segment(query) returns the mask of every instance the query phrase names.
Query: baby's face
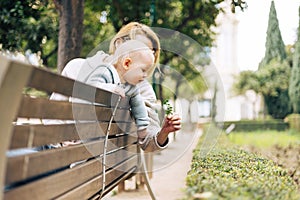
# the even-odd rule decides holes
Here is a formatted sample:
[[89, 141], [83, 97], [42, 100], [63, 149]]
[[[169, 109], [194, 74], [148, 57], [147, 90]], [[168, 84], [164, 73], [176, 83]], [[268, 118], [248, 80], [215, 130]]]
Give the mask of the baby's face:
[[144, 80], [147, 76], [149, 71], [153, 65], [154, 63], [154, 56], [151, 50], [142, 50], [144, 51], [137, 53], [139, 54], [132, 57], [132, 62], [129, 67], [129, 68], [123, 76], [123, 79], [127, 82], [132, 85], [136, 85]]

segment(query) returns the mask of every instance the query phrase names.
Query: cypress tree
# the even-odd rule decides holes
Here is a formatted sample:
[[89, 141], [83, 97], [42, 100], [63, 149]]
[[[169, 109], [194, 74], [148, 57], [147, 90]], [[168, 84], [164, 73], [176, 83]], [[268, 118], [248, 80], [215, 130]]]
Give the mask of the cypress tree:
[[[266, 41], [265, 46], [265, 55], [259, 65], [258, 72], [266, 66], [273, 60], [275, 60], [280, 63], [284, 63], [283, 62], [287, 57], [284, 43], [282, 39], [281, 32], [280, 32], [278, 19], [274, 1], [272, 0], [269, 15], [269, 19], [268, 24]], [[289, 100], [288, 89], [283, 89], [277, 88], [277, 96], [268, 95], [264, 95], [264, 99], [265, 105], [267, 109], [268, 114], [275, 118], [279, 118], [281, 119], [291, 112], [291, 108]], [[274, 79], [268, 81], [274, 81]]]
[[299, 24], [298, 28], [297, 41], [295, 45], [295, 50], [293, 56], [293, 63], [291, 73], [289, 88], [289, 95], [293, 110], [294, 113], [300, 113], [300, 6], [299, 9]]
[[282, 39], [281, 33], [279, 28], [279, 24], [275, 7], [274, 1], [272, 1], [269, 13], [269, 18], [267, 32], [267, 36], [265, 46], [265, 55], [263, 59], [259, 65], [259, 69], [260, 68], [269, 63], [272, 59], [276, 58], [281, 61], [283, 61], [287, 57], [284, 43]]

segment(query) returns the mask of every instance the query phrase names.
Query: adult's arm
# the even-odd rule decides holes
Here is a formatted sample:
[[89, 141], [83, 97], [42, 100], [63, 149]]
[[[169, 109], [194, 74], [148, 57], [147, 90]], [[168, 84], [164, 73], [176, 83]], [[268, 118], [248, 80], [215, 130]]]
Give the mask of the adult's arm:
[[145, 103], [150, 121], [149, 125], [147, 128], [147, 137], [143, 139], [139, 139], [139, 143], [141, 147], [144, 151], [149, 152], [160, 151], [166, 148], [167, 148], [169, 142], [168, 137], [168, 133], [162, 132], [162, 135], [161, 133], [161, 129], [160, 122], [157, 111], [159, 106], [156, 104], [157, 99], [153, 89], [149, 82], [145, 80], [138, 85], [140, 92], [141, 95]]

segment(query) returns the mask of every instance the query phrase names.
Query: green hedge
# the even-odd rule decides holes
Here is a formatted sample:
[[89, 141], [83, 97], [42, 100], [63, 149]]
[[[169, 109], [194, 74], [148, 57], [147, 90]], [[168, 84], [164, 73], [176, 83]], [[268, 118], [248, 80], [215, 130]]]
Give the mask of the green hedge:
[[228, 121], [224, 122], [223, 128], [226, 130], [231, 124], [234, 124], [235, 126], [236, 127], [232, 130], [235, 131], [248, 131], [267, 130], [272, 130], [283, 131], [289, 128], [289, 124], [288, 123], [283, 121], [284, 120], [261, 120], [263, 121], [257, 120], [242, 120], [240, 121]]
[[290, 128], [296, 131], [300, 132], [300, 114], [291, 114], [287, 116], [285, 120], [285, 122], [287, 122], [288, 123]]
[[299, 200], [300, 198], [295, 182], [288, 176], [286, 171], [274, 164], [273, 162], [242, 150], [234, 148], [230, 149], [224, 147], [211, 151], [206, 157], [200, 156], [199, 148], [195, 149], [190, 171], [189, 172], [186, 180], [187, 186], [185, 199], [200, 199], [196, 197], [201, 195], [201, 194], [209, 192], [213, 195], [204, 199], [245, 200], [275, 200]]

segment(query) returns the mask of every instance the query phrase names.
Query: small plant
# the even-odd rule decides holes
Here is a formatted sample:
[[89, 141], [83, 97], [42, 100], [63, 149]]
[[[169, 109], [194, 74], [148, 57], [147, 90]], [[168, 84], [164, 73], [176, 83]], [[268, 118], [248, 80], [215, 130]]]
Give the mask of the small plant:
[[163, 105], [165, 109], [165, 114], [168, 115], [172, 115], [173, 113], [173, 108], [170, 103], [168, 99], [167, 99], [163, 101]]

